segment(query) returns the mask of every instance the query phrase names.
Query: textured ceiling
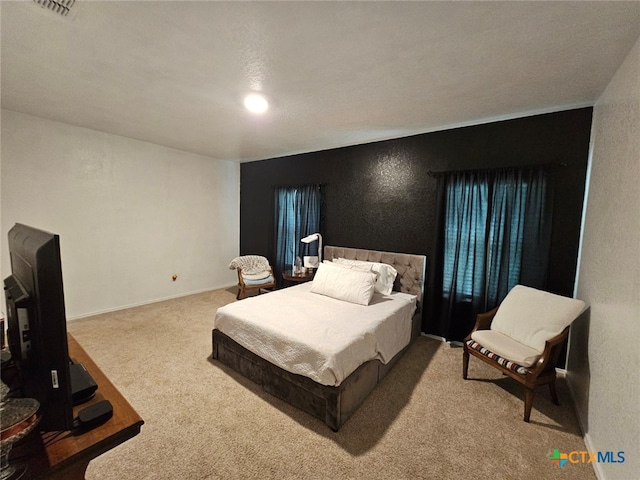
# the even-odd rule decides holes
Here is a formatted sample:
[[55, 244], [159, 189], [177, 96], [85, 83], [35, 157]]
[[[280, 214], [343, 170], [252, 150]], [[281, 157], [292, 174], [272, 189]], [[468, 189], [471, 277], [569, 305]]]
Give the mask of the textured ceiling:
[[[248, 161], [392, 138], [450, 127], [593, 104], [640, 34], [640, 2], [297, 2], [77, 1], [69, 17], [65, 19], [30, 2], [1, 2], [1, 96], [3, 108], [223, 159]], [[242, 96], [252, 90], [266, 93], [272, 108], [263, 116], [250, 115], [242, 106]]]

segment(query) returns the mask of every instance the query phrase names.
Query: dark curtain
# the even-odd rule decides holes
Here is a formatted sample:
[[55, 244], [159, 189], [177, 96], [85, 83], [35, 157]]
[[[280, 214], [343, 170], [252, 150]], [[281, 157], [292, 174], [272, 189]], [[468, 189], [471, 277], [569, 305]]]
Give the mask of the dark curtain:
[[[276, 248], [274, 270], [277, 278], [281, 278], [282, 270], [291, 269], [296, 256], [311, 255], [317, 255], [318, 241], [308, 245], [303, 244], [299, 241], [307, 235], [319, 232], [321, 197], [319, 185], [305, 185], [292, 187], [276, 187], [275, 192], [275, 244]], [[303, 246], [307, 248], [302, 251]]]
[[487, 311], [498, 305], [514, 285], [523, 284], [537, 288], [545, 288], [551, 235], [552, 204], [550, 183], [551, 178], [543, 166], [514, 169], [450, 172], [438, 174], [438, 206], [436, 260], [433, 265], [432, 290], [430, 309], [431, 320], [439, 334], [449, 340], [461, 340], [472, 330], [477, 312]]

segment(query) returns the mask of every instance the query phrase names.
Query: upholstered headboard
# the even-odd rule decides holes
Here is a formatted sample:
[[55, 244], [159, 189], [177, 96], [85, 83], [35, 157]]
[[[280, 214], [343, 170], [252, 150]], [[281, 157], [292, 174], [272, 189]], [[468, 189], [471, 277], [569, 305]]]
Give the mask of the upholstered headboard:
[[422, 311], [426, 274], [426, 256], [422, 255], [398, 253], [342, 247], [330, 246], [324, 246], [323, 259], [331, 261], [335, 258], [344, 258], [352, 260], [358, 260], [385, 263], [394, 267], [398, 272], [394, 285], [394, 290], [416, 295], [418, 298], [418, 308]]

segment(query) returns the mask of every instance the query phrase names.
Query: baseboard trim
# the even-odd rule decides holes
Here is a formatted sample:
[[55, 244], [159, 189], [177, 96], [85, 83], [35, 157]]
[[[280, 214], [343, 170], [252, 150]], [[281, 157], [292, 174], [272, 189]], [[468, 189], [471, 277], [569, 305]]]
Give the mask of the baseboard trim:
[[424, 336], [438, 341], [445, 342], [446, 342], [446, 338], [435, 335], [422, 332], [421, 331], [421, 336]]
[[[587, 451], [593, 452], [597, 450], [594, 446], [582, 420], [582, 418], [577, 410], [577, 402], [575, 393], [567, 371], [562, 369], [556, 369], [561, 375], [564, 378], [569, 391], [570, 399], [581, 432], [583, 437]], [[597, 479], [600, 480], [605, 480], [605, 475], [601, 468], [600, 464], [596, 462], [592, 462], [591, 464]]]
[[441, 342], [443, 343], [447, 343], [452, 348], [459, 348], [463, 346], [463, 343], [458, 341], [450, 341], [446, 340], [446, 338], [431, 334], [429, 334], [422, 332], [421, 335]]
[[[605, 480], [605, 475], [601, 468], [601, 464], [597, 462], [592, 462], [591, 464], [593, 467], [595, 475], [598, 480]], [[583, 437], [587, 451], [592, 452], [597, 451], [592, 442], [589, 434], [584, 434]], [[580, 424], [580, 419], [579, 422]]]
[[72, 321], [86, 318], [101, 314], [114, 312], [151, 304], [184, 297], [201, 293], [203, 293], [233, 287], [237, 284], [234, 283], [210, 288], [201, 289], [196, 291], [186, 292], [175, 295], [145, 301], [97, 311], [75, 316], [67, 317], [67, 321]]

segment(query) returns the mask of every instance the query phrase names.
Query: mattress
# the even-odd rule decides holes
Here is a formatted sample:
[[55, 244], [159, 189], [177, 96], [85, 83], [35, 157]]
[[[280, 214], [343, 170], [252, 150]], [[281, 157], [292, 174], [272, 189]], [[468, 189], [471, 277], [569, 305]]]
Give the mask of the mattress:
[[214, 327], [257, 355], [291, 373], [303, 375], [323, 385], [337, 386], [350, 374], [367, 361], [377, 359], [384, 363], [389, 361], [410, 342], [412, 319], [416, 306], [417, 296], [396, 291], [388, 295], [376, 293], [368, 306], [354, 304], [310, 292], [313, 283], [309, 282], [231, 303], [218, 309], [214, 321]]

